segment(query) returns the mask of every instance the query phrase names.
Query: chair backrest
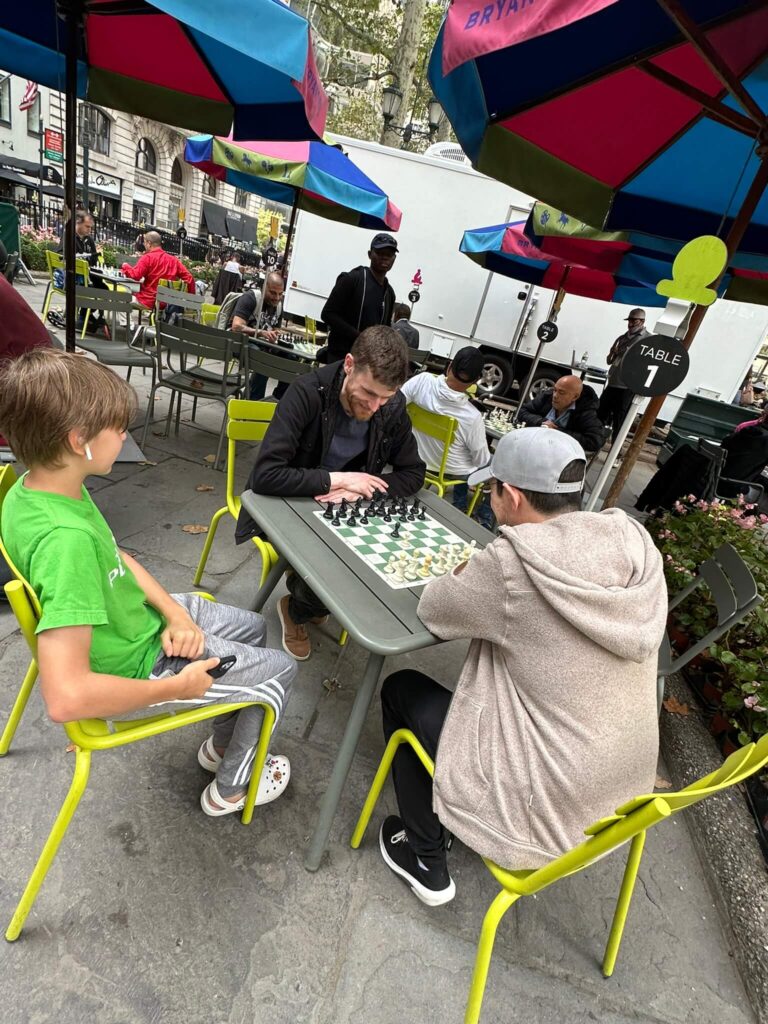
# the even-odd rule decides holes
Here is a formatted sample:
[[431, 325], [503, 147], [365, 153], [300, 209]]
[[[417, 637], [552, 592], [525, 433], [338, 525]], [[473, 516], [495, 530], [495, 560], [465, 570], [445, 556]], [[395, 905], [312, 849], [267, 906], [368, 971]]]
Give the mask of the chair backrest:
[[218, 305], [206, 302], [203, 302], [201, 309], [201, 324], [208, 326], [218, 326], [216, 321], [221, 307]]
[[162, 278], [158, 280], [158, 288], [162, 287], [173, 291], [174, 292], [183, 292], [187, 294], [192, 294], [187, 292], [187, 285], [181, 278], [167, 279]]
[[129, 313], [132, 303], [132, 296], [130, 292], [87, 287], [76, 287], [76, 298], [79, 307], [113, 313]]
[[237, 514], [235, 502], [235, 479], [236, 445], [238, 441], [258, 442], [262, 440], [277, 407], [276, 403], [231, 398], [227, 405], [227, 433], [228, 441], [226, 497], [228, 506], [233, 515]]
[[458, 424], [457, 420], [453, 417], [432, 412], [421, 407], [414, 403], [409, 403], [406, 408], [414, 430], [435, 439], [443, 444], [443, 452], [438, 472], [441, 482], [444, 475], [450, 448], [454, 440]]
[[[565, 875], [583, 869], [659, 822], [705, 798], [741, 782], [768, 764], [768, 734], [759, 740], [735, 751], [718, 770], [700, 779], [678, 792], [642, 795], [634, 798], [618, 808], [615, 813], [592, 824], [585, 831], [587, 840], [543, 867], [533, 871], [522, 880], [522, 886], [527, 894], [536, 892]], [[506, 871], [489, 860], [484, 861], [502, 886], [519, 891], [521, 886], [520, 874]]]
[[[17, 595], [16, 602], [12, 605], [33, 657], [36, 657], [37, 644], [35, 631], [42, 612], [38, 599], [28, 582], [22, 575], [11, 558], [4, 543], [2, 533], [0, 533], [0, 554], [4, 558], [17, 582], [4, 585], [7, 593], [11, 586], [18, 590], [19, 583], [24, 593]], [[0, 522], [2, 518], [2, 509], [6, 495], [18, 478], [13, 466], [9, 464], [0, 467]], [[16, 604], [20, 605], [18, 610]]]
[[[59, 271], [63, 275], [65, 268], [64, 256], [52, 250], [46, 250], [46, 263], [50, 278], [51, 287], [53, 291], [64, 292], [64, 281], [62, 276], [61, 283], [57, 283], [58, 276], [55, 272]], [[90, 269], [87, 260], [76, 257], [75, 264], [76, 284], [88, 287], [90, 283]]]
[[[180, 308], [184, 320], [199, 320], [202, 314], [203, 296], [187, 292], [183, 281], [170, 282], [171, 287], [159, 284], [157, 289], [155, 309], [156, 319], [162, 319], [164, 312], [163, 307], [172, 306]], [[183, 290], [175, 287], [178, 284], [184, 286]]]
[[317, 323], [315, 319], [311, 317], [305, 317], [305, 331], [307, 338], [314, 342], [316, 337], [317, 327]]
[[[216, 332], [216, 336], [210, 336], [207, 331], [191, 330], [186, 326], [172, 325], [160, 322], [157, 326], [156, 366], [159, 380], [167, 379], [169, 371], [165, 363], [165, 356], [176, 355], [180, 357], [182, 367], [188, 358], [201, 360], [206, 359], [222, 362], [226, 368], [232, 359], [233, 344], [231, 335], [227, 332]], [[222, 396], [226, 394], [226, 377], [222, 374], [221, 385]], [[170, 375], [178, 372], [170, 368]]]
[[249, 361], [250, 371], [284, 383], [291, 383], [296, 379], [312, 369], [308, 363], [293, 359], [289, 359], [273, 353], [264, 351], [251, 346]]

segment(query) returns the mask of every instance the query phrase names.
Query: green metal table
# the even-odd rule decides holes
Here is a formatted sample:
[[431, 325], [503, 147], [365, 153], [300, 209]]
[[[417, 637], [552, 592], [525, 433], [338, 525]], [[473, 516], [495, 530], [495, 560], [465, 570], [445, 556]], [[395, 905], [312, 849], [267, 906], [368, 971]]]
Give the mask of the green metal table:
[[[286, 498], [258, 495], [246, 490], [242, 496], [242, 505], [268, 537], [279, 556], [257, 596], [255, 610], [260, 611], [289, 564], [306, 582], [353, 639], [369, 652], [367, 664], [355, 698], [327, 788], [321, 802], [317, 823], [304, 863], [310, 872], [318, 869], [341, 795], [386, 656], [418, 650], [441, 642], [417, 617], [417, 607], [423, 586], [400, 589], [391, 588], [313, 513], [322, 507], [311, 498]], [[466, 541], [475, 540], [479, 548], [493, 540], [492, 534], [432, 492], [424, 490], [417, 495], [432, 516]]]

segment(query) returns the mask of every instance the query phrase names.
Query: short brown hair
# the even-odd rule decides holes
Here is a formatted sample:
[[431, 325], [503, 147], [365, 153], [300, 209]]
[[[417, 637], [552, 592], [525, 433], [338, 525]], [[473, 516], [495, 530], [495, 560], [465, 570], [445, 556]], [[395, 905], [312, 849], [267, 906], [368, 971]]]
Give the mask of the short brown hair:
[[0, 431], [7, 439], [16, 457], [28, 467], [39, 465], [58, 469], [62, 453], [72, 451], [67, 436], [72, 429], [82, 429], [84, 441], [88, 441], [107, 428], [126, 429], [136, 412], [137, 398], [132, 387], [108, 368], [82, 356], [47, 348], [36, 348], [0, 366]]
[[376, 325], [367, 328], [360, 333], [353, 345], [350, 353], [355, 361], [355, 367], [360, 369], [368, 368], [376, 381], [385, 387], [397, 390], [404, 384], [407, 378], [409, 369], [408, 347], [398, 332], [386, 325]]

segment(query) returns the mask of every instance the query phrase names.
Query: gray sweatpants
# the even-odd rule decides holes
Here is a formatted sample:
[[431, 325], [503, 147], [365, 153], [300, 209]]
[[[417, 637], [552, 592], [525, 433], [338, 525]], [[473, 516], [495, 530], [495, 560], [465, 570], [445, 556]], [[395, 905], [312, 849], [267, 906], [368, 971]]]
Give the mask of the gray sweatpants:
[[[289, 698], [292, 682], [297, 670], [296, 662], [282, 651], [265, 648], [266, 624], [262, 616], [254, 612], [205, 600], [194, 594], [177, 594], [172, 597], [188, 611], [193, 620], [205, 633], [205, 658], [236, 655], [237, 661], [224, 676], [216, 680], [202, 697], [168, 702], [153, 706], [153, 710], [174, 710], [214, 703], [239, 703], [245, 701], [262, 701], [274, 709], [277, 725]], [[263, 708], [255, 705], [213, 718], [214, 746], [227, 748], [217, 774], [217, 788], [223, 797], [246, 790], [263, 720]], [[152, 670], [153, 676], [180, 671], [190, 660], [182, 658], [168, 657], [161, 652]]]

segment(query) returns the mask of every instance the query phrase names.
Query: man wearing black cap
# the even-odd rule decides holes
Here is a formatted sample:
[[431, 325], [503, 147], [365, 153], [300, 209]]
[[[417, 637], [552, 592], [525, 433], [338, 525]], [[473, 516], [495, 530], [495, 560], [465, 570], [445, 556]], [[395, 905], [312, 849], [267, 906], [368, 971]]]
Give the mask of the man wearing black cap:
[[339, 275], [321, 314], [322, 320], [328, 325], [329, 331], [327, 363], [343, 359], [362, 330], [370, 326], [382, 324], [391, 325], [395, 303], [395, 294], [386, 276], [394, 264], [398, 249], [396, 240], [390, 234], [380, 233], [373, 238], [369, 252], [370, 267], [360, 266]]
[[[482, 353], [474, 346], [467, 346], [456, 352], [443, 377], [426, 373], [416, 374], [402, 386], [401, 391], [407, 402], [434, 413], [455, 418], [458, 424], [446, 465], [446, 475], [451, 478], [467, 479], [468, 475], [487, 463], [490, 457], [482, 415], [469, 401], [468, 389], [482, 377], [484, 361]], [[420, 455], [432, 472], [436, 472], [440, 466], [443, 454], [443, 442], [414, 429]], [[453, 505], [466, 513], [468, 497], [468, 485], [464, 483], [455, 485], [452, 493]], [[493, 513], [486, 499], [477, 509], [476, 516], [487, 529], [493, 529]]]
[[621, 361], [628, 348], [639, 340], [649, 336], [649, 332], [645, 330], [645, 311], [639, 307], [631, 310], [626, 320], [628, 325], [627, 331], [615, 340], [607, 357], [609, 368], [606, 385], [600, 399], [598, 410], [598, 416], [605, 426], [611, 428], [613, 441], [615, 440], [631, 404], [632, 394], [621, 381], [619, 374]]

